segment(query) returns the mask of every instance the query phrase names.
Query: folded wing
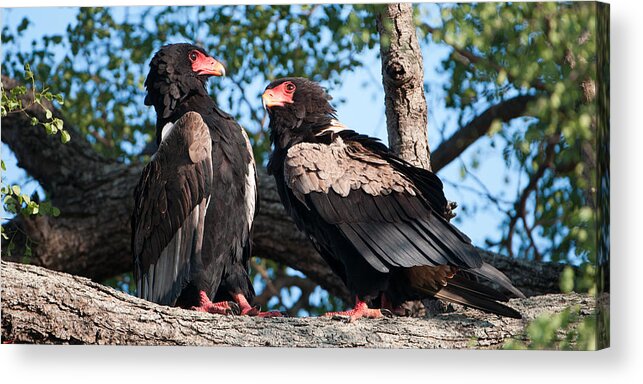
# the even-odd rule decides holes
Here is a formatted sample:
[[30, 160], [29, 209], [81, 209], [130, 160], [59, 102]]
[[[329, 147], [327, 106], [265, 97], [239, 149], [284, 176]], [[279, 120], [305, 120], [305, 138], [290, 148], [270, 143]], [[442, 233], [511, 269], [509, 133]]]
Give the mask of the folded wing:
[[212, 164], [211, 153], [212, 143], [208, 129], [201, 116], [194, 112], [189, 112], [179, 119], [164, 136], [157, 152], [145, 168], [135, 191], [135, 205], [132, 217], [132, 247], [138, 296], [147, 300], [166, 305], [173, 305], [189, 279], [191, 270], [201, 261], [201, 251], [205, 216], [211, 192], [212, 174]]
[[284, 175], [287, 183], [297, 198], [310, 209], [315, 209], [327, 223], [336, 225], [347, 239], [355, 246], [372, 267], [381, 272], [387, 272], [392, 267], [410, 267], [426, 265], [430, 266], [447, 264], [467, 268], [476, 268], [482, 265], [481, 258], [466, 236], [445, 220], [430, 201], [445, 201], [441, 188], [433, 188], [434, 193], [443, 195], [437, 198], [425, 195], [412, 179], [384, 158], [356, 141], [344, 141], [339, 136], [330, 145], [315, 143], [300, 143], [289, 149], [285, 162]]

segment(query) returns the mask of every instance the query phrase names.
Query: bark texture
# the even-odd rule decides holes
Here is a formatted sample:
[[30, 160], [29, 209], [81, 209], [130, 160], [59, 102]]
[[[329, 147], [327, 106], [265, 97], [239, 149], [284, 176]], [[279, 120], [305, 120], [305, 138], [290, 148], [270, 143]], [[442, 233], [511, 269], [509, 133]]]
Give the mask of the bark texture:
[[462, 348], [493, 349], [502, 347], [503, 343], [514, 336], [524, 341], [523, 329], [528, 321], [541, 314], [556, 313], [571, 306], [580, 305], [581, 319], [594, 311], [595, 299], [579, 294], [540, 296], [522, 300], [513, 300], [510, 304], [523, 313], [524, 320], [507, 319], [470, 309], [459, 308], [454, 312], [442, 314], [429, 318], [404, 318], [362, 319], [352, 325], [339, 319], [323, 318], [279, 318], [269, 319], [215, 315], [156, 305], [83, 278], [24, 264], [2, 262], [2, 341], [14, 343], [72, 344], [187, 345], [214, 346], [281, 347], [342, 347], [393, 348]]
[[416, 33], [416, 28], [413, 19], [413, 9], [410, 3], [382, 5], [377, 16], [377, 28], [380, 35], [380, 49], [382, 64], [382, 73], [385, 97], [387, 129], [390, 148], [404, 159], [415, 165], [431, 170], [427, 133], [428, 114], [424, 91], [424, 74], [422, 56]]

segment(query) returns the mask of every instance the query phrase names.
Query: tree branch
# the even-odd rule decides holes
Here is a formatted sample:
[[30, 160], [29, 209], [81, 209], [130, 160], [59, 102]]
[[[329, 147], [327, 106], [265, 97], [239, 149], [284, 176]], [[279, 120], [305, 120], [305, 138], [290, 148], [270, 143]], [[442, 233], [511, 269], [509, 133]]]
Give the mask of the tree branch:
[[403, 159], [413, 164], [430, 170], [431, 166], [427, 135], [427, 123], [428, 119], [427, 106], [424, 93], [424, 74], [422, 56], [417, 37], [415, 24], [413, 20], [413, 9], [411, 3], [383, 4], [377, 14], [377, 28], [380, 35], [380, 51], [382, 63], [382, 74], [385, 98], [388, 138], [390, 148]]
[[579, 294], [542, 296], [521, 300], [512, 300], [511, 305], [523, 313], [525, 319], [519, 320], [502, 318], [471, 309], [458, 308], [456, 312], [441, 314], [429, 319], [414, 318], [364, 319], [352, 324], [329, 318], [282, 318], [266, 319], [254, 317], [216, 315], [156, 305], [83, 278], [27, 265], [2, 262], [2, 341], [14, 343], [72, 344], [190, 345], [263, 347], [267, 346], [298, 347], [439, 348], [463, 348], [496, 349], [512, 337], [522, 338], [525, 323], [541, 314], [559, 312], [573, 305], [580, 306], [581, 319], [595, 311], [594, 298]]
[[[531, 175], [528, 183], [521, 193], [519, 198], [514, 207], [514, 215], [511, 215], [509, 223], [509, 228], [506, 241], [507, 252], [513, 257], [512, 242], [513, 244], [513, 237], [517, 223], [520, 218], [525, 216], [526, 204], [529, 197], [537, 188], [539, 180], [544, 176], [546, 170], [553, 166], [555, 151], [555, 146], [559, 143], [561, 138], [559, 134], [548, 138], [546, 142], [543, 161], [540, 165], [535, 173]], [[537, 253], [536, 244], [528, 229], [530, 239]], [[527, 225], [526, 220], [524, 220], [524, 224]]]
[[503, 122], [508, 122], [513, 119], [524, 115], [530, 102], [536, 99], [536, 96], [526, 95], [521, 95], [501, 102], [495, 105], [490, 107], [457, 131], [449, 138], [441, 143], [433, 152], [431, 156], [431, 160], [433, 171], [437, 172], [456, 158], [470, 146], [489, 131], [494, 120], [499, 120]]

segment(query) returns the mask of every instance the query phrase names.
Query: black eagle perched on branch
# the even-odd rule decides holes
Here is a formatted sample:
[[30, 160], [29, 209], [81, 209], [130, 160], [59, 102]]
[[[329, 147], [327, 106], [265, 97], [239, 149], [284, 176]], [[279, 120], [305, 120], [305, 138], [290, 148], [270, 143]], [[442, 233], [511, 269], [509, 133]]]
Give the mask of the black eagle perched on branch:
[[212, 313], [237, 313], [251, 315], [279, 315], [275, 313], [263, 313], [250, 305], [255, 295], [248, 273], [253, 220], [257, 206], [256, 170], [250, 143], [244, 130], [230, 115], [219, 109], [205, 89], [208, 77], [225, 75], [224, 67], [201, 48], [190, 44], [173, 44], [162, 47], [153, 57], [145, 84], [147, 90], [146, 105], [154, 106], [157, 115], [156, 138], [159, 148], [145, 168], [135, 192], [135, 205], [132, 217], [132, 247], [138, 297], [161, 304], [179, 306]]
[[378, 140], [352, 131], [336, 120], [336, 112], [329, 102], [330, 96], [316, 83], [304, 78], [283, 78], [270, 83], [261, 97], [270, 117], [270, 136], [273, 148], [268, 167], [268, 172], [274, 176], [282, 203], [300, 230], [306, 233], [327, 263], [357, 297], [354, 310], [329, 314], [349, 315], [351, 321], [361, 317], [381, 317], [383, 312], [378, 308], [369, 308], [368, 303], [396, 312], [404, 301], [435, 297], [508, 317], [521, 318], [517, 311], [499, 302], [509, 301], [507, 295], [480, 283], [474, 276], [478, 276], [497, 284], [517, 297], [525, 297], [502, 272], [484, 262], [469, 238], [447, 220], [447, 203], [439, 178], [429, 171], [415, 167], [399, 158]]

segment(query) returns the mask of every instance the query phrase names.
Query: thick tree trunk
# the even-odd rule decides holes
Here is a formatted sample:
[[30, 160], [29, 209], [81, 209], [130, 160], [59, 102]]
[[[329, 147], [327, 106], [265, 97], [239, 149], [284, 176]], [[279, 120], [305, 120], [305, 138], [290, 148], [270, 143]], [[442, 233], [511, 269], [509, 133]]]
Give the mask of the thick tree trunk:
[[500, 348], [512, 336], [524, 340], [523, 332], [526, 322], [542, 314], [559, 312], [566, 308], [579, 305], [581, 319], [593, 312], [595, 303], [593, 298], [578, 294], [541, 296], [523, 300], [513, 300], [510, 304], [521, 312], [525, 318], [521, 320], [502, 318], [471, 309], [458, 308], [455, 312], [442, 314], [428, 319], [406, 318], [362, 319], [355, 323], [346, 323], [338, 319], [322, 318], [282, 318], [268, 319], [234, 316], [221, 316], [156, 305], [83, 278], [28, 265], [2, 262], [2, 342], [16, 343], [83, 344], [175, 345], [318, 347], [421, 348], [467, 348], [490, 349]]
[[417, 166], [430, 170], [430, 155], [427, 136], [427, 106], [424, 93], [423, 66], [422, 56], [416, 33], [416, 28], [413, 19], [413, 9], [410, 3], [382, 5], [377, 16], [377, 28], [380, 35], [380, 49], [382, 64], [382, 73], [385, 96], [387, 127], [390, 148], [397, 153], [404, 159]]

